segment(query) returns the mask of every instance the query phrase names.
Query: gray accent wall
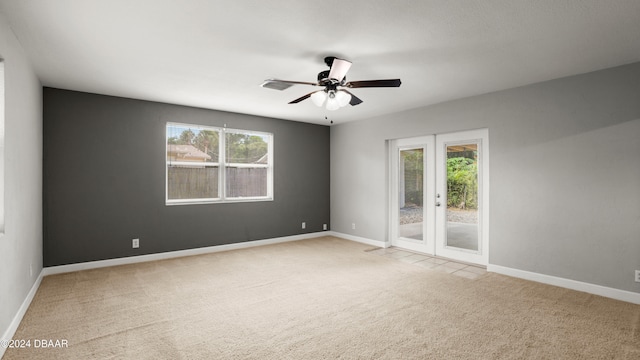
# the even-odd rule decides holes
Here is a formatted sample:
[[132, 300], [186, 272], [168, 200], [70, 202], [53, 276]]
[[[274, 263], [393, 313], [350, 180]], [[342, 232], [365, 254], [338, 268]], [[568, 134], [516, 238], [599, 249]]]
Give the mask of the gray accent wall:
[[[0, 338], [4, 338], [21, 306], [35, 283], [42, 269], [42, 88], [19, 42], [0, 13], [0, 57], [5, 63], [5, 105], [4, 114], [5, 136], [5, 164], [3, 180], [4, 188], [5, 228], [5, 233], [0, 235]], [[0, 358], [5, 350], [0, 348]]]
[[388, 167], [387, 140], [481, 128], [489, 128], [490, 158], [490, 264], [574, 280], [629, 291], [640, 292], [640, 283], [634, 282], [634, 270], [640, 269], [640, 63], [628, 65], [444, 103], [371, 119], [331, 127], [331, 210], [332, 230], [383, 242], [388, 240]]
[[[325, 126], [115, 97], [49, 88], [44, 88], [44, 265], [51, 266], [140, 255], [282, 237], [322, 231], [323, 224], [329, 225], [329, 155], [329, 128]], [[167, 122], [175, 122], [269, 132], [274, 134], [274, 201], [165, 206], [165, 126]], [[132, 238], [140, 238], [140, 249], [131, 249]], [[306, 230], [301, 228], [301, 222], [306, 222]]]

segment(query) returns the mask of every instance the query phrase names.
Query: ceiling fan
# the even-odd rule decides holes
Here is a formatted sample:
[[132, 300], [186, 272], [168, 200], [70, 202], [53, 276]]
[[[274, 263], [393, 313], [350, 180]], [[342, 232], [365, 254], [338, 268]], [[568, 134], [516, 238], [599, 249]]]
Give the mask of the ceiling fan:
[[290, 81], [274, 79], [267, 79], [261, 86], [267, 88], [279, 90], [284, 90], [294, 85], [309, 85], [323, 87], [323, 89], [315, 91], [289, 102], [289, 104], [293, 104], [298, 103], [309, 98], [319, 107], [326, 106], [327, 110], [335, 110], [348, 104], [354, 106], [364, 102], [346, 89], [361, 88], [384, 87], [398, 87], [402, 84], [400, 79], [373, 80], [351, 81], [347, 82], [346, 75], [352, 64], [350, 61], [331, 56], [327, 56], [324, 60], [327, 65], [330, 69], [318, 73], [317, 82]]

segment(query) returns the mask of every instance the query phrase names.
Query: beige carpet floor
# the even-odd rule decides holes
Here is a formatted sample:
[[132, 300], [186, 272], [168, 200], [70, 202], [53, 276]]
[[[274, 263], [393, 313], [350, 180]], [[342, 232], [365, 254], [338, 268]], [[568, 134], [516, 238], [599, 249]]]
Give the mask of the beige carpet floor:
[[13, 339], [68, 340], [69, 348], [8, 349], [3, 359], [410, 359], [640, 359], [640, 306], [564, 289], [489, 273], [474, 281], [368, 253], [369, 246], [330, 237], [218, 253], [64, 274], [45, 277]]

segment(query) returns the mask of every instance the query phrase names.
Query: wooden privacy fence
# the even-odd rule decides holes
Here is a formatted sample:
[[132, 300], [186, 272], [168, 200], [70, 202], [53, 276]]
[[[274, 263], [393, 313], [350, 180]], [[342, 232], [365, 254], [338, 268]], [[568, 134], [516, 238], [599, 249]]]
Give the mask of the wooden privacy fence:
[[[168, 199], [188, 199], [219, 198], [221, 194], [218, 193], [219, 168], [215, 167], [195, 167], [169, 166], [167, 174], [168, 180]], [[226, 197], [244, 197], [267, 196], [267, 168], [242, 168], [226, 167]]]
[[267, 196], [267, 168], [234, 168], [226, 167], [226, 181], [227, 197], [244, 197]]

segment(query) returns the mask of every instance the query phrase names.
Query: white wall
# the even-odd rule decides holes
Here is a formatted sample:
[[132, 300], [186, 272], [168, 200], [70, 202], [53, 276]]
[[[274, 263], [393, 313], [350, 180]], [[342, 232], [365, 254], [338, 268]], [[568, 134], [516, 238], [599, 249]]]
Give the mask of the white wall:
[[0, 56], [5, 62], [5, 182], [5, 234], [0, 237], [0, 337], [6, 332], [42, 269], [42, 88], [18, 41], [5, 20], [0, 15]]
[[[490, 264], [554, 276], [627, 291], [640, 292], [640, 284], [633, 281], [634, 270], [640, 267], [640, 63], [629, 65], [435, 105], [373, 119], [338, 125], [331, 128], [331, 222], [333, 231], [380, 241], [387, 241], [388, 213], [387, 139], [400, 138], [488, 127], [490, 142]], [[355, 221], [356, 231], [350, 227]]]

